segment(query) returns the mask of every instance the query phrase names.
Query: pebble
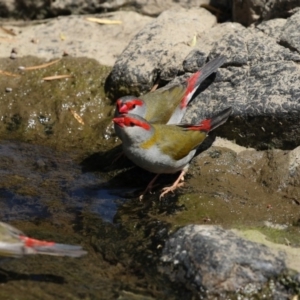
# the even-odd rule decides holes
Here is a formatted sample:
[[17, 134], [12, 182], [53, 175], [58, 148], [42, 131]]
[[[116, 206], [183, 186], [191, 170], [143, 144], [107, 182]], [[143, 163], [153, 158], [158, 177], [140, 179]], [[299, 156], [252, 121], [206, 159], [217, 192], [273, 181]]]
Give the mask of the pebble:
[[17, 54], [13, 52], [12, 52], [10, 56], [11, 59], [16, 59], [17, 58]]

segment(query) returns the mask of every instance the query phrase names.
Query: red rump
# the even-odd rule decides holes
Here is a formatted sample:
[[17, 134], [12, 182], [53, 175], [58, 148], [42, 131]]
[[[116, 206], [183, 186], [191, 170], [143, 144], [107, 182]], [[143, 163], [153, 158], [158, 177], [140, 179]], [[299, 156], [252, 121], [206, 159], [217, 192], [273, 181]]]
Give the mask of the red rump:
[[24, 236], [19, 235], [20, 239], [24, 241], [26, 247], [30, 247], [30, 248], [34, 247], [45, 246], [52, 246], [56, 243], [52, 242], [42, 241], [35, 239]]
[[198, 131], [196, 130], [203, 131], [208, 131], [206, 132], [210, 131], [211, 127], [211, 119], [206, 119], [202, 121], [201, 121], [199, 125], [191, 126], [190, 125], [189, 130], [193, 130]]
[[201, 72], [200, 70], [194, 74], [189, 78], [187, 80], [187, 88], [184, 96], [181, 102], [181, 108], [185, 108], [187, 105], [189, 95], [191, 94], [197, 85], [199, 77], [201, 76]]

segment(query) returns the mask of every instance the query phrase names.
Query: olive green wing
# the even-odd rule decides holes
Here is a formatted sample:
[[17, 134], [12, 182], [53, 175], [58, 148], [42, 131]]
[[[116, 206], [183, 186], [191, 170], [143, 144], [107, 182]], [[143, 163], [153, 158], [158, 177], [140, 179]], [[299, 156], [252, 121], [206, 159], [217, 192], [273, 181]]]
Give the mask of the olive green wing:
[[145, 101], [147, 108], [147, 112], [146, 119], [151, 123], [166, 124], [171, 117], [174, 111], [180, 103], [185, 94], [186, 86], [185, 84], [177, 84], [171, 87], [167, 86], [159, 89], [155, 91], [142, 96], [140, 98]]
[[154, 126], [156, 130], [153, 138], [163, 153], [167, 153], [169, 155], [175, 160], [179, 160], [183, 158], [189, 154], [189, 152], [196, 148], [203, 142], [207, 135], [206, 132], [192, 130], [174, 125], [162, 125], [156, 124], [152, 126]]

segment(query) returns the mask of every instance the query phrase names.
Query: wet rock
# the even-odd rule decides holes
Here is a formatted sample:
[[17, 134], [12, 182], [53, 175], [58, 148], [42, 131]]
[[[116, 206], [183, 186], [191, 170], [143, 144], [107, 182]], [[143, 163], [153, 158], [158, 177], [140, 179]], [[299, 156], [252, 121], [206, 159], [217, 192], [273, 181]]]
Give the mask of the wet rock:
[[[112, 108], [109, 100], [105, 97], [103, 85], [110, 68], [99, 65], [96, 61], [84, 58], [76, 59], [67, 57], [45, 68], [38, 68], [34, 70], [17, 71], [20, 65], [28, 67], [43, 65], [45, 61], [30, 57], [13, 60], [7, 59], [1, 59], [1, 65], [9, 76], [0, 76], [0, 84], [3, 91], [0, 95], [0, 139], [8, 138], [50, 145], [64, 150], [84, 147], [92, 151], [98, 148], [100, 144], [106, 147], [113, 141], [111, 140], [104, 143], [111, 136], [110, 127], [111, 120], [110, 113]], [[69, 74], [72, 78], [48, 81], [42, 79], [56, 74]], [[11, 92], [4, 92], [7, 85], [11, 88]]]
[[[29, 55], [36, 56], [41, 58], [50, 59], [61, 57], [67, 52], [69, 56], [78, 57], [86, 57], [94, 59], [106, 66], [112, 66], [117, 58], [126, 46], [129, 40], [133, 38], [137, 32], [153, 19], [134, 12], [117, 12], [108, 14], [94, 15], [91, 17], [113, 20], [120, 20], [123, 24], [115, 25], [102, 25], [86, 20], [87, 16], [76, 16], [62, 17], [55, 19], [48, 19], [42, 22], [9, 22], [2, 24], [6, 29], [14, 32], [14, 35], [4, 31], [0, 32], [5, 38], [5, 42], [1, 43], [0, 52], [0, 57], [7, 57], [11, 50], [12, 45], [18, 49], [18, 57]], [[14, 52], [13, 56], [17, 56]]]
[[157, 79], [165, 80], [169, 80], [175, 77], [178, 72], [182, 72], [182, 62], [186, 56], [190, 52], [191, 46], [188, 45], [192, 40], [194, 35], [200, 35], [216, 24], [216, 18], [206, 10], [201, 8], [188, 10], [184, 9], [170, 10], [164, 12], [157, 18], [143, 28], [131, 41], [116, 62], [108, 80], [107, 85], [110, 92], [114, 96], [149, 91]]
[[233, 233], [216, 226], [204, 225], [190, 225], [180, 229], [174, 234], [170, 238], [165, 244], [162, 255], [163, 266], [160, 268], [162, 272], [168, 275], [172, 280], [186, 285], [200, 295], [210, 295], [219, 296], [229, 292], [236, 292], [245, 288], [250, 285], [254, 285], [253, 290], [257, 290], [270, 279], [274, 278], [283, 272], [286, 268], [283, 254], [276, 255], [265, 246], [242, 239]]
[[[285, 216], [291, 214], [287, 220], [293, 219], [292, 215], [294, 210], [293, 206], [300, 204], [298, 200], [300, 196], [300, 146], [291, 151], [284, 151], [275, 149], [267, 151], [256, 151], [252, 149], [248, 149], [238, 152], [226, 151], [226, 145], [220, 144], [224, 148], [213, 147], [195, 158], [195, 162], [203, 174], [202, 179], [204, 185], [210, 185], [204, 182], [208, 171], [216, 180], [221, 190], [226, 189], [225, 185], [229, 184], [231, 187], [227, 194], [224, 198], [231, 197], [230, 195], [235, 194], [235, 196], [242, 198], [246, 201], [256, 201], [267, 209], [269, 203], [274, 207], [282, 198], [289, 202], [289, 212], [285, 209], [285, 215], [283, 213], [281, 222], [285, 222]], [[279, 217], [281, 207], [274, 208], [274, 213]], [[258, 200], [264, 198], [265, 200]]]
[[274, 0], [270, 1], [266, 0], [248, 0], [244, 1], [234, 0], [232, 6], [233, 21], [238, 22], [248, 27], [250, 24], [264, 20], [268, 20], [276, 18], [285, 18], [290, 16], [292, 10], [299, 6], [299, 2], [296, 0], [285, 0], [287, 1]]

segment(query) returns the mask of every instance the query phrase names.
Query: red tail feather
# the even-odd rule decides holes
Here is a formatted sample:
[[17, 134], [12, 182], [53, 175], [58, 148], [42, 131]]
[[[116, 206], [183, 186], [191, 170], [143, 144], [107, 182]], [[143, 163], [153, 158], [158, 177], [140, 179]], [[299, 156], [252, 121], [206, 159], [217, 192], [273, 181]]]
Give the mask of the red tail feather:
[[200, 130], [206, 131], [210, 131], [211, 127], [211, 119], [206, 119], [204, 120], [199, 124]]
[[31, 238], [24, 236], [20, 236], [20, 240], [21, 238], [24, 242], [26, 247], [30, 247], [31, 249], [31, 247], [44, 246], [51, 246], [55, 244], [54, 242], [41, 241], [36, 239]]
[[200, 125], [190, 126], [188, 128], [189, 130], [202, 131], [207, 131], [207, 132], [211, 130], [211, 123], [212, 119], [206, 119], [202, 121], [198, 124]]

